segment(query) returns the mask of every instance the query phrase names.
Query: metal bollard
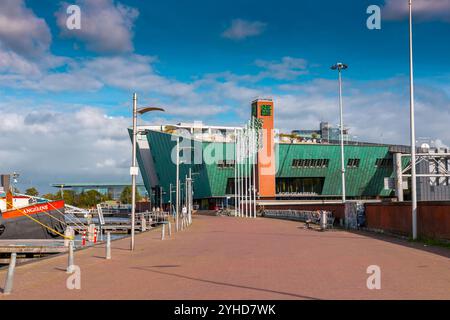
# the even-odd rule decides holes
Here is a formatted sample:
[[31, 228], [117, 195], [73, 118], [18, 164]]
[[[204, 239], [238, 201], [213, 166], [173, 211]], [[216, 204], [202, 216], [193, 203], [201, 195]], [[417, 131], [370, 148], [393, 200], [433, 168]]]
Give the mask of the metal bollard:
[[172, 222], [168, 221], [168, 234], [170, 238], [172, 235], [172, 233], [171, 228], [172, 230], [171, 226], [171, 223]]
[[107, 234], [106, 251], [106, 259], [109, 260], [111, 259], [111, 234], [108, 230]]
[[147, 229], [146, 220], [143, 216], [141, 219], [141, 232], [145, 232]]
[[10, 262], [6, 278], [5, 285], [3, 292], [3, 294], [7, 295], [11, 294], [13, 287], [14, 273], [16, 262], [17, 254], [15, 253], [11, 253]]
[[74, 259], [74, 243], [72, 239], [69, 243], [68, 261], [68, 266], [66, 270], [66, 273], [73, 273]]
[[72, 227], [67, 227], [64, 234], [65, 238], [64, 239], [64, 246], [67, 247], [68, 247], [71, 240], [72, 239], [73, 239], [75, 233]]
[[162, 225], [161, 234], [161, 240], [164, 240], [165, 238], [165, 224]]

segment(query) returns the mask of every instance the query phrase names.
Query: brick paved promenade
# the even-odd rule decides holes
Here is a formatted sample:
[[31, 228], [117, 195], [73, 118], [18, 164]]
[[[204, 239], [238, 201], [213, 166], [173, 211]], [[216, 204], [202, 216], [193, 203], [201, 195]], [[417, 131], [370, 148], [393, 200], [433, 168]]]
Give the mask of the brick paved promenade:
[[[136, 252], [128, 252], [129, 238], [113, 242], [112, 261], [104, 260], [104, 244], [75, 253], [75, 263], [81, 267], [82, 290], [67, 290], [66, 285], [67, 275], [65, 271], [68, 256], [61, 256], [18, 267], [15, 274], [14, 291], [7, 299], [378, 299], [450, 299], [450, 250], [433, 248], [434, 252], [424, 251], [424, 246], [390, 238], [381, 238], [342, 231], [317, 232], [303, 229], [301, 223], [260, 218], [256, 220], [224, 217], [196, 216], [190, 229], [173, 235], [171, 239], [161, 241], [159, 229], [136, 236]], [[366, 289], [366, 270], [369, 265], [380, 265], [382, 273], [382, 289], [377, 291]], [[0, 288], [4, 283], [6, 270], [0, 272]]]

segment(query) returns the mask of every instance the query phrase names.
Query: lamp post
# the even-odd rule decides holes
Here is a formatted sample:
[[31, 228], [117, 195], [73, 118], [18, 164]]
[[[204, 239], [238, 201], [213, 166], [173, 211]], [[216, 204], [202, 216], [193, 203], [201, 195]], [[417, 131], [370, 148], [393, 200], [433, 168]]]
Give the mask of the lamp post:
[[137, 95], [135, 92], [133, 95], [133, 121], [132, 144], [132, 165], [130, 169], [130, 174], [132, 178], [132, 197], [131, 220], [131, 241], [130, 250], [133, 251], [135, 247], [135, 218], [136, 196], [136, 178], [139, 172], [137, 165], [136, 155], [137, 143], [137, 116], [138, 114], [142, 115], [148, 112], [155, 111], [165, 111], [161, 108], [149, 107], [137, 108]]
[[414, 240], [417, 239], [417, 196], [416, 183], [417, 185], [416, 176], [416, 152], [415, 129], [415, 122], [414, 99], [414, 84], [413, 61], [413, 44], [412, 21], [412, 0], [409, 0], [409, 49], [410, 71], [410, 128], [411, 150], [411, 186], [412, 208], [412, 236]]
[[192, 149], [192, 147], [186, 147], [180, 148], [179, 144], [180, 142], [180, 138], [181, 137], [177, 136], [176, 151], [176, 224], [176, 231], [180, 230], [179, 229], [179, 215], [180, 195], [180, 187], [179, 170], [180, 162], [179, 155], [181, 150], [188, 149]]
[[341, 71], [346, 69], [349, 67], [345, 64], [341, 63], [337, 63], [330, 68], [333, 70], [338, 70], [339, 90], [339, 95], [340, 117], [340, 134], [341, 154], [341, 158], [342, 192], [342, 202], [345, 203], [346, 201], [346, 196], [345, 173], [345, 169], [344, 146], [344, 134], [343, 113], [342, 90], [342, 80]]

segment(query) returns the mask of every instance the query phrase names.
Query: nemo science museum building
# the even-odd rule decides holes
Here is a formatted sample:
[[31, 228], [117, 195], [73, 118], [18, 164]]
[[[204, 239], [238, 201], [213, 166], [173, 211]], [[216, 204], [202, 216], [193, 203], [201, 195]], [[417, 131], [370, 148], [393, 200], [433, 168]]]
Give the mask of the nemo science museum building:
[[[237, 171], [241, 165], [236, 161], [239, 148], [235, 145], [242, 127], [207, 126], [201, 123], [180, 123], [155, 126], [139, 126], [137, 139], [138, 149], [138, 162], [145, 187], [154, 203], [166, 205], [175, 202], [175, 196], [177, 164], [177, 142], [179, 154], [178, 160], [181, 199], [185, 195], [184, 184], [186, 177], [192, 176], [194, 204], [201, 209], [216, 209], [223, 206], [234, 206]], [[257, 99], [250, 104], [249, 113], [252, 123], [258, 123], [258, 142], [251, 168], [240, 173], [242, 179], [254, 179], [256, 198], [262, 204], [268, 201], [276, 201], [280, 203], [331, 202], [339, 202], [342, 194], [341, 148], [339, 139], [333, 140], [329, 138], [330, 128], [321, 124], [321, 131], [297, 130], [284, 134], [274, 130], [274, 117], [277, 113], [272, 99]], [[409, 163], [407, 155], [411, 149], [406, 146], [349, 141], [344, 130], [345, 146], [344, 160], [347, 200], [395, 200], [400, 197], [407, 200], [409, 196], [409, 182], [407, 177], [402, 176]], [[432, 198], [440, 195], [435, 192], [428, 192], [435, 182], [427, 178], [419, 178], [418, 189], [419, 200], [444, 200]], [[445, 194], [449, 194], [448, 181], [439, 183]], [[428, 166], [424, 165], [417, 170], [429, 170]]]

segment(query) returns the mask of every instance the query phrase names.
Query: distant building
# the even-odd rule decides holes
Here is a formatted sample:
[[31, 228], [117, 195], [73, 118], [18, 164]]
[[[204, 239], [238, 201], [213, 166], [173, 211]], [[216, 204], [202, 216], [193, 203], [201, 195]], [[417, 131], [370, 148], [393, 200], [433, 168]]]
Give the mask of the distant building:
[[[119, 200], [122, 192], [126, 186], [131, 186], [131, 183], [55, 183], [50, 185], [61, 190], [72, 190], [78, 194], [92, 190], [96, 191], [103, 195], [109, 195], [112, 200]], [[148, 194], [144, 186], [141, 182], [137, 184], [137, 189], [140, 195], [144, 197], [148, 197]]]
[[[292, 130], [292, 134], [306, 140], [311, 139], [320, 140], [323, 142], [335, 142], [340, 141], [341, 133], [339, 127], [335, 127], [331, 126], [328, 122], [320, 122], [320, 128], [317, 130]], [[352, 140], [349, 135], [349, 131], [348, 128], [344, 128], [344, 141], [350, 141]]]

